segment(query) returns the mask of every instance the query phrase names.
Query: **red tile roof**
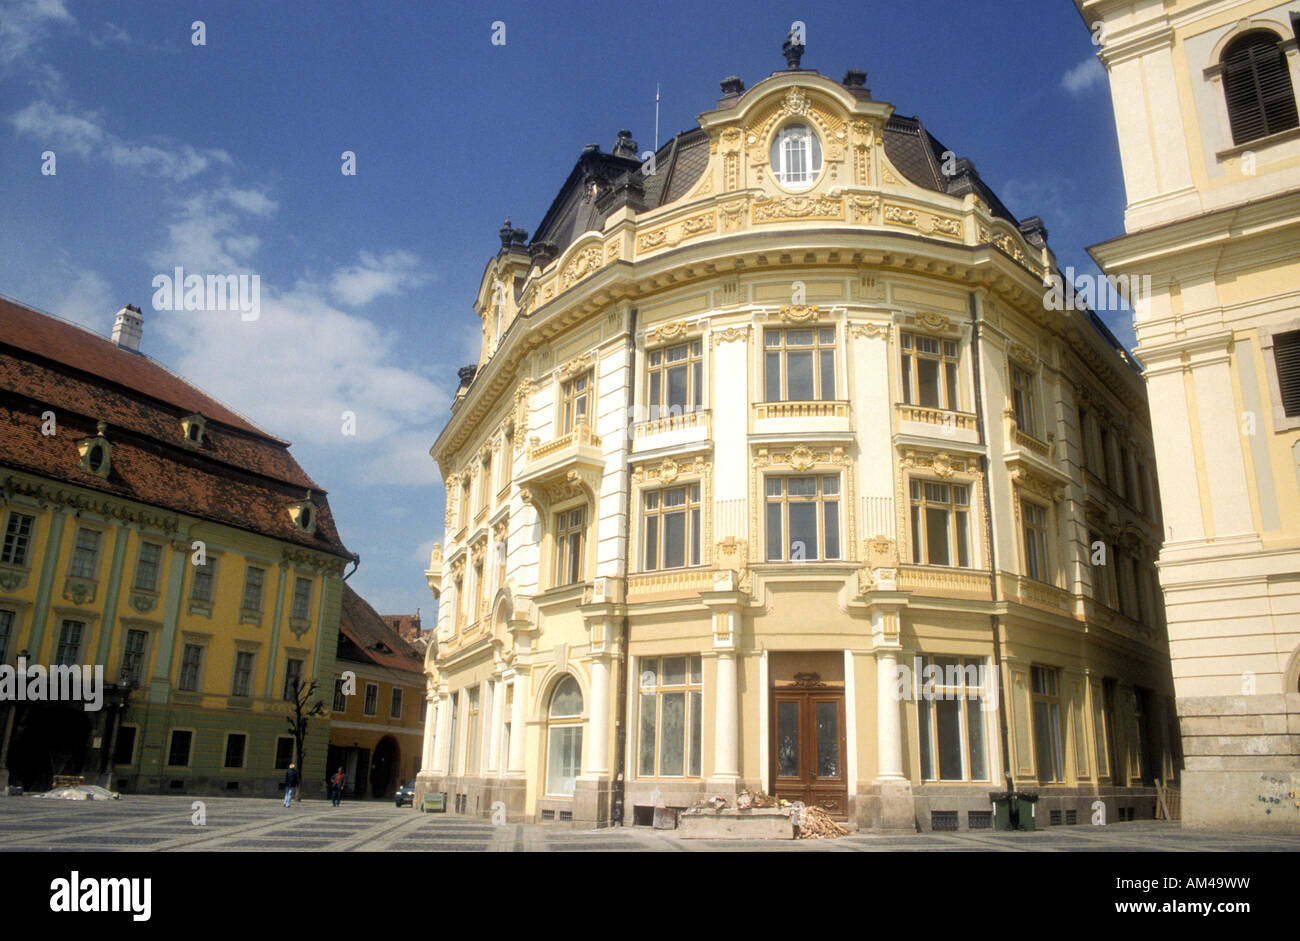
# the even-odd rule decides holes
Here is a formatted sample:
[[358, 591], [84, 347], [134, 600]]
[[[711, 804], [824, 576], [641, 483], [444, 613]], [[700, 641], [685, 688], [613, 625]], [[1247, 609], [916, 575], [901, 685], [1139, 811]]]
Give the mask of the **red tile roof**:
[[[0, 472], [7, 467], [272, 537], [349, 558], [336, 529], [325, 494], [290, 456], [287, 443], [273, 437], [143, 355], [126, 350], [83, 329], [0, 298]], [[95, 435], [98, 421], [106, 422], [105, 436], [112, 446], [111, 471], [106, 480], [78, 468], [78, 440]], [[309, 535], [295, 527], [288, 508], [310, 492], [317, 509], [316, 533]], [[196, 412], [206, 419], [203, 445], [187, 443], [180, 418]], [[57, 422], [57, 434], [42, 434], [42, 413], [52, 410]]]
[[423, 674], [423, 658], [421, 652], [402, 637], [353, 589], [344, 582], [340, 628], [340, 636], [337, 659], [355, 662], [368, 662], [383, 667]]

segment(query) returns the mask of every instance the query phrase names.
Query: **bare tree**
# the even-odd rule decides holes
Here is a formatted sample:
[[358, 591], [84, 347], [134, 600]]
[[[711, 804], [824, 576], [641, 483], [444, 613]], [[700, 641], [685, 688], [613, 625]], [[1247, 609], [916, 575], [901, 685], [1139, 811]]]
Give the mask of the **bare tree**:
[[302, 784], [306, 783], [305, 742], [310, 719], [324, 715], [326, 711], [323, 701], [319, 699], [312, 700], [319, 686], [317, 680], [313, 679], [308, 686], [303, 686], [301, 680], [295, 677], [293, 681], [292, 716], [286, 718], [289, 730], [294, 739], [297, 764], [301, 778], [296, 800], [302, 800]]

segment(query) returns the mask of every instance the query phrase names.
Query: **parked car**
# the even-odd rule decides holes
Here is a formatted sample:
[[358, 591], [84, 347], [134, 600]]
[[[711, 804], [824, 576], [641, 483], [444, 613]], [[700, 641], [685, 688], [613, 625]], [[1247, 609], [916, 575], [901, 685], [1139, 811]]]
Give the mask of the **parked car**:
[[413, 779], [397, 789], [395, 796], [395, 807], [410, 806], [414, 807], [415, 789], [415, 780]]

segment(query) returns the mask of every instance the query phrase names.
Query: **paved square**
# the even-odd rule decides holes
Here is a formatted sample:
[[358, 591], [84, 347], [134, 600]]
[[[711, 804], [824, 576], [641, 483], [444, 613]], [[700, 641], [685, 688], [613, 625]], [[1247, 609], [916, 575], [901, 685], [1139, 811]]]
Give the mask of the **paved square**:
[[[672, 832], [629, 827], [592, 831], [545, 824], [493, 826], [489, 821], [439, 814], [425, 814], [383, 802], [350, 803], [336, 809], [327, 801], [301, 801], [286, 809], [278, 799], [125, 795], [119, 801], [81, 802], [19, 797], [0, 799], [0, 851], [308, 851], [507, 852], [550, 851], [575, 852], [733, 852], [737, 851], [844, 852], [1008, 851], [1012, 852], [1259, 851], [1300, 852], [1300, 834], [1285, 836], [1183, 832], [1177, 823], [1149, 821], [1111, 824], [1105, 827], [1061, 826], [1031, 833], [968, 832], [891, 835], [857, 834], [833, 840], [769, 841], [682, 840]], [[194, 800], [202, 801], [206, 818], [203, 826], [192, 824]]]

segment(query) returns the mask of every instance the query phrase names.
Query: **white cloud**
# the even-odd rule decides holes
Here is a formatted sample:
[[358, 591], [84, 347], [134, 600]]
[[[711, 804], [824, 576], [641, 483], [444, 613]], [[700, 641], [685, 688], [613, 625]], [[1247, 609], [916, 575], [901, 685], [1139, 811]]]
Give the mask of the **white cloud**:
[[1104, 85], [1106, 81], [1106, 71], [1094, 54], [1090, 56], [1063, 74], [1061, 81], [1062, 88], [1072, 95], [1081, 95], [1094, 87]]
[[106, 22], [102, 28], [90, 31], [87, 35], [88, 42], [97, 48], [103, 48], [111, 44], [130, 45], [132, 42], [132, 38], [126, 29], [110, 22]]
[[225, 186], [200, 192], [178, 202], [178, 218], [168, 226], [169, 240], [167, 245], [150, 256], [150, 262], [166, 273], [179, 265], [195, 273], [235, 273], [248, 270], [249, 261], [260, 246], [260, 237], [243, 230], [245, 221], [241, 216], [269, 217], [278, 207], [277, 203], [260, 190]]
[[58, 23], [70, 25], [75, 23], [75, 19], [68, 11], [63, 0], [10, 0], [0, 4], [0, 68], [6, 69], [25, 56], [43, 37], [48, 27]]
[[207, 148], [201, 149], [160, 138], [152, 143], [127, 141], [107, 131], [101, 116], [93, 111], [78, 112], [69, 108], [59, 108], [45, 99], [31, 103], [10, 119], [18, 133], [35, 139], [43, 146], [54, 150], [67, 149], [86, 159], [99, 158], [114, 166], [179, 181], [187, 180], [216, 164], [229, 165], [234, 161], [224, 150]]
[[330, 288], [332, 296], [341, 303], [353, 306], [362, 306], [382, 295], [397, 295], [406, 290], [420, 286], [428, 281], [429, 277], [418, 270], [418, 259], [411, 253], [404, 251], [395, 251], [381, 257], [365, 252], [360, 252], [360, 264], [337, 270], [332, 277]]

